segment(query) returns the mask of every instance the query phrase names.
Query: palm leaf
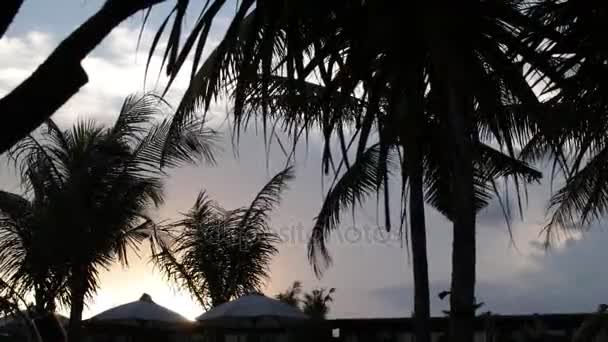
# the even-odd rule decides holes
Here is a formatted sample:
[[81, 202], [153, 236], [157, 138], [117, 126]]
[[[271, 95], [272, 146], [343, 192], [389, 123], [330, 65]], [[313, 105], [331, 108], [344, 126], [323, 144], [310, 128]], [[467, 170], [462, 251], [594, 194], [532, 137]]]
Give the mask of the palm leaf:
[[395, 166], [390, 152], [385, 158], [381, 158], [381, 146], [377, 144], [370, 147], [359, 157], [353, 163], [350, 168], [343, 173], [328, 192], [314, 224], [311, 237], [308, 244], [308, 256], [313, 266], [315, 273], [319, 275], [331, 264], [331, 258], [326, 244], [331, 233], [338, 228], [342, 211], [347, 208], [351, 208], [357, 205], [361, 205], [366, 198], [378, 190], [378, 184], [383, 184], [382, 178], [387, 175], [381, 170], [385, 169], [390, 170]]
[[154, 252], [154, 261], [168, 278], [180, 287], [187, 289], [203, 307], [214, 306], [253, 291], [259, 291], [269, 275], [268, 267], [272, 258], [278, 251], [274, 245], [279, 242], [278, 236], [269, 229], [269, 211], [277, 206], [288, 181], [293, 178], [293, 167], [287, 167], [272, 178], [258, 193], [248, 207], [231, 210], [225, 210], [210, 199], [205, 192], [200, 192], [193, 206], [182, 219], [167, 225], [167, 231], [178, 230], [175, 234], [167, 234], [168, 242], [161, 238], [156, 238], [161, 252]]

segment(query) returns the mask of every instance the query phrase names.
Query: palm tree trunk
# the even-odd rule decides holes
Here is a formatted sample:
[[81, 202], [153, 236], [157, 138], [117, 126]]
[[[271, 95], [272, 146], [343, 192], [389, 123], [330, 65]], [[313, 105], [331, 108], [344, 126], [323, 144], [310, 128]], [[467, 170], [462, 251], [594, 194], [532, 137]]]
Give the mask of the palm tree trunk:
[[412, 57], [415, 62], [411, 63], [412, 71], [406, 82], [405, 96], [407, 112], [401, 114], [405, 124], [405, 136], [401, 136], [402, 141], [407, 142], [407, 146], [403, 146], [406, 152], [405, 161], [408, 165], [401, 165], [408, 173], [410, 189], [409, 199], [410, 237], [412, 245], [412, 260], [414, 271], [414, 326], [416, 342], [431, 342], [431, 331], [430, 327], [431, 313], [429, 282], [429, 269], [427, 255], [423, 181], [424, 173], [424, 154], [422, 149], [424, 136], [426, 130], [424, 100], [426, 85], [424, 81], [426, 55], [422, 52]]
[[412, 250], [413, 273], [414, 283], [414, 318], [416, 342], [431, 342], [430, 327], [430, 301], [426, 237], [425, 214], [423, 188], [422, 161], [419, 151], [416, 151], [416, 146], [413, 147], [414, 152], [410, 154], [412, 158], [407, 161], [410, 163], [410, 170], [409, 174], [410, 182], [409, 210], [410, 220], [410, 234]]
[[[401, 100], [397, 108], [400, 125], [403, 129], [400, 138], [405, 155], [402, 163], [403, 181], [409, 178], [409, 214], [414, 286], [414, 323], [416, 342], [431, 342], [430, 323], [430, 296], [428, 270], [425, 215], [423, 184], [423, 161], [422, 140], [424, 139], [425, 121], [424, 96], [425, 92], [424, 73], [424, 54], [418, 54], [411, 65], [413, 71], [405, 82], [404, 91], [400, 94]], [[396, 81], [395, 86], [399, 85], [400, 81]]]
[[422, 2], [422, 24], [434, 69], [434, 79], [443, 98], [448, 100], [441, 112], [445, 113], [442, 121], [446, 134], [446, 150], [450, 157], [453, 181], [450, 217], [453, 225], [452, 268], [450, 303], [449, 341], [457, 342], [473, 342], [474, 338], [476, 258], [475, 217], [473, 182], [472, 118], [473, 102], [469, 92], [470, 77], [467, 72], [469, 53], [467, 42], [460, 39], [467, 36], [466, 18], [457, 13], [468, 13], [466, 7], [473, 2], [448, 2], [437, 0]]
[[78, 266], [73, 268], [71, 277], [69, 282], [70, 290], [70, 319], [68, 329], [68, 342], [81, 342], [82, 338], [82, 314], [84, 307], [84, 300], [86, 292], [87, 275], [85, 267]]
[[46, 301], [46, 297], [44, 291], [44, 287], [39, 285], [36, 285], [34, 291], [34, 297], [35, 301], [34, 306], [36, 315], [41, 315], [45, 313], [47, 305]]
[[457, 82], [451, 82], [447, 88], [448, 104], [447, 123], [449, 143], [452, 148], [453, 193], [451, 214], [453, 223], [452, 271], [450, 302], [450, 341], [467, 342], [473, 342], [474, 332], [476, 264], [476, 235], [475, 211], [473, 203], [473, 177], [472, 138], [469, 120], [469, 112], [472, 108], [472, 102], [469, 97], [461, 93], [463, 86]]
[[424, 79], [424, 55], [420, 55], [417, 63], [413, 63], [413, 72], [407, 82], [404, 99], [406, 103], [399, 109], [403, 111], [400, 115], [405, 129], [401, 139], [405, 143], [404, 150], [406, 154], [402, 169], [406, 172], [409, 179], [409, 213], [414, 285], [414, 323], [416, 342], [431, 342], [430, 325], [430, 296], [428, 270], [425, 214], [423, 184], [423, 152], [421, 148], [424, 137], [425, 124], [424, 97], [425, 86]]
[[475, 216], [473, 182], [473, 153], [472, 148], [473, 126], [471, 120], [473, 108], [472, 98], [469, 94], [469, 75], [467, 75], [468, 56], [467, 43], [461, 41], [462, 28], [467, 26], [461, 22], [463, 18], [453, 13], [467, 13], [461, 8], [470, 2], [445, 2], [438, 0], [423, 2], [424, 17], [423, 24], [427, 41], [433, 43], [428, 47], [435, 72], [434, 80], [444, 101], [442, 101], [442, 125], [446, 135], [446, 150], [450, 159], [452, 175], [452, 192], [450, 218], [453, 224], [452, 269], [450, 304], [449, 341], [474, 342], [474, 317], [476, 265]]
[[88, 81], [88, 77], [80, 63], [111, 31], [123, 21], [140, 10], [166, 0], [108, 0], [101, 9], [65, 39], [32, 75], [10, 93], [0, 100], [0, 112], [4, 117], [4, 123], [0, 130], [0, 153], [5, 151], [22, 138], [46, 120], [85, 85]]
[[34, 319], [34, 323], [43, 342], [65, 342], [66, 338], [65, 333], [61, 324], [53, 312], [47, 312], [42, 314]]

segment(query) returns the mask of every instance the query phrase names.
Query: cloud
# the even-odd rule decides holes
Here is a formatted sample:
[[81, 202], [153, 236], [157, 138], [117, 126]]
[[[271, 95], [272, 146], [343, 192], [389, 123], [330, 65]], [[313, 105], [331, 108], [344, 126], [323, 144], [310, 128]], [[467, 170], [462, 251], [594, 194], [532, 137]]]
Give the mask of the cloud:
[[[608, 275], [604, 270], [604, 261], [608, 256], [608, 252], [604, 247], [608, 242], [608, 236], [600, 225], [596, 225], [593, 230], [587, 233], [582, 239], [572, 240], [561, 248], [547, 251], [537, 251], [527, 257], [531, 264], [529, 268], [515, 272], [510, 272], [506, 269], [506, 277], [485, 277], [477, 283], [477, 300], [485, 303], [483, 310], [503, 314], [561, 313], [593, 312], [599, 304], [607, 301], [608, 292], [605, 286], [608, 282]], [[389, 314], [401, 316], [411, 314], [406, 308], [411, 308], [413, 291], [411, 284], [404, 284], [397, 286], [384, 287], [369, 291], [371, 296], [383, 302]], [[449, 288], [449, 281], [445, 279], [441, 281], [432, 281], [431, 286], [431, 302], [433, 314], [440, 315], [447, 307], [447, 303], [436, 298], [438, 293]]]
[[[150, 61], [147, 80], [145, 71], [148, 60], [148, 53], [154, 33], [151, 28], [143, 31], [141, 45], [136, 44], [140, 32], [138, 27], [125, 24], [117, 28], [84, 60], [82, 64], [89, 77], [89, 82], [52, 117], [62, 125], [66, 125], [81, 117], [93, 118], [110, 123], [116, 116], [123, 100], [126, 96], [133, 93], [154, 92], [159, 93], [163, 91], [167, 81], [161, 68], [162, 56], [164, 46], [160, 44]], [[51, 33], [32, 31], [22, 35], [4, 37], [0, 42], [0, 95], [6, 94], [29, 76], [48, 56], [60, 40]], [[189, 74], [192, 63], [188, 60], [173, 84], [166, 98], [169, 103], [176, 105], [189, 82]], [[216, 35], [211, 37], [203, 56], [208, 55], [209, 51], [217, 45]]]
[[32, 31], [22, 36], [16, 37], [7, 36], [0, 40], [0, 80], [0, 94], [5, 94], [22, 80], [26, 78], [44, 59], [50, 52], [54, 43], [52, 35], [44, 32]]

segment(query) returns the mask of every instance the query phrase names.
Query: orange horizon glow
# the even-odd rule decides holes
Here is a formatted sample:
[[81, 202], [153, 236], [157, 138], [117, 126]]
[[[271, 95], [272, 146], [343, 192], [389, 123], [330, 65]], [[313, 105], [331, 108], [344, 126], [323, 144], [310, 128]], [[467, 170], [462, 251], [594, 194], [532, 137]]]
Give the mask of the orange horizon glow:
[[[150, 264], [136, 259], [126, 268], [119, 265], [113, 265], [110, 269], [100, 274], [100, 287], [83, 312], [83, 319], [87, 319], [114, 307], [138, 300], [144, 292], [149, 294], [154, 302], [183, 316], [188, 319], [192, 320], [204, 313], [204, 309], [192, 298], [188, 292], [177, 288], [162, 276], [159, 271]], [[267, 295], [274, 295], [276, 291], [269, 280], [264, 290]], [[69, 307], [59, 307], [58, 312], [63, 315], [69, 317]]]

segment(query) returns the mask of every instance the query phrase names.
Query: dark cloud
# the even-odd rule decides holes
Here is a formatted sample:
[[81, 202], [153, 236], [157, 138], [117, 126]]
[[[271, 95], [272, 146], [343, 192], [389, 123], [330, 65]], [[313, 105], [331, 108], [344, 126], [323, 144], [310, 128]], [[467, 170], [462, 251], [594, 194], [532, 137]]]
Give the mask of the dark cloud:
[[[608, 257], [608, 251], [604, 248], [608, 242], [608, 234], [597, 230], [590, 232], [580, 239], [572, 239], [561, 247], [545, 252], [536, 252], [529, 257], [532, 262], [531, 266], [526, 270], [513, 273], [501, 281], [482, 280], [477, 283], [477, 300], [485, 303], [482, 311], [490, 311], [503, 314], [521, 314], [571, 312], [591, 312], [600, 304], [608, 302], [608, 274], [605, 268], [605, 261]], [[403, 285], [370, 290], [370, 295], [385, 304], [387, 313], [400, 316], [411, 314], [413, 289], [411, 285]], [[439, 300], [436, 294], [449, 288], [449, 281], [434, 281], [431, 285], [432, 314], [439, 315], [447, 308], [447, 303]]]
[[489, 205], [480, 211], [477, 218], [477, 224], [481, 227], [493, 227], [502, 226], [512, 221], [512, 207], [513, 203], [509, 200], [505, 203], [495, 199], [490, 202]]

